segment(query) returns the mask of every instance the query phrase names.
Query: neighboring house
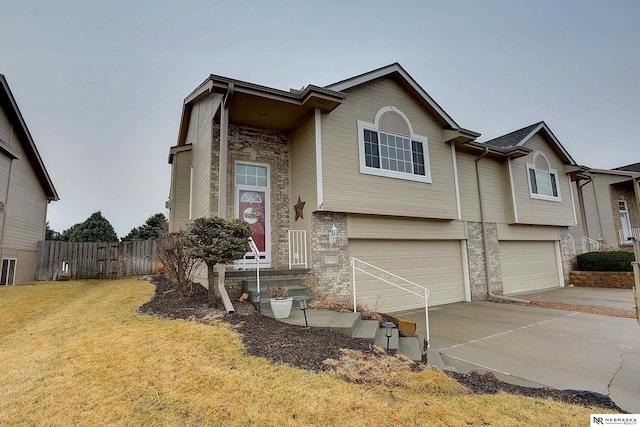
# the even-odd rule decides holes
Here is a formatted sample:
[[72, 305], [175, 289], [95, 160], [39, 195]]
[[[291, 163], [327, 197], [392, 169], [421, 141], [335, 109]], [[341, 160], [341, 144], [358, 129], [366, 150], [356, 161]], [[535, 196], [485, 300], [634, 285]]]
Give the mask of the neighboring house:
[[[568, 228], [576, 225], [576, 211], [571, 190], [571, 178], [579, 168], [543, 121], [485, 143], [476, 141], [480, 134], [460, 127], [398, 63], [323, 87], [310, 85], [300, 90], [283, 91], [212, 74], [185, 99], [177, 144], [169, 150], [172, 178], [169, 204], [171, 232], [180, 229], [196, 217], [214, 215], [241, 217], [251, 223], [260, 250], [261, 268], [277, 269], [282, 275], [306, 256], [290, 236], [306, 235], [307, 270], [296, 270], [315, 296], [345, 301], [352, 299], [352, 272], [349, 260], [352, 256], [429, 288], [431, 305], [486, 298], [489, 292], [497, 295], [564, 286], [573, 256]], [[413, 296], [360, 274], [357, 278], [358, 300], [375, 309], [390, 312], [425, 306]], [[245, 264], [256, 267], [250, 253]]]
[[50, 201], [59, 200], [58, 196], [21, 113], [4, 76], [0, 74], [0, 256], [2, 260], [0, 279], [0, 285], [10, 285], [23, 283], [34, 280], [34, 276], [38, 241], [44, 240], [45, 236], [47, 208]]
[[607, 170], [584, 168], [577, 176], [573, 189], [575, 196], [579, 202], [580, 211], [577, 227], [570, 228], [570, 232], [574, 238], [577, 252], [585, 252], [606, 249], [632, 249], [631, 237], [640, 237], [640, 164], [636, 163], [611, 170]]

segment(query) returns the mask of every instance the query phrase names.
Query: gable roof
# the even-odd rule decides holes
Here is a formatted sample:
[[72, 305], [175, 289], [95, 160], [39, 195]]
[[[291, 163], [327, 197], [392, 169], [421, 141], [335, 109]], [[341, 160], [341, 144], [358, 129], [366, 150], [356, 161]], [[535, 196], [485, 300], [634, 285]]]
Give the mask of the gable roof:
[[336, 91], [313, 85], [309, 85], [299, 90], [286, 91], [222, 76], [211, 74], [208, 78], [186, 97], [184, 101], [178, 136], [178, 145], [184, 145], [186, 139], [193, 106], [201, 100], [213, 94], [222, 94], [224, 106], [229, 108], [230, 120], [254, 125], [260, 127], [270, 127], [283, 130], [289, 129], [293, 126], [304, 116], [316, 108], [324, 112], [330, 112], [340, 104], [346, 95]]
[[632, 164], [620, 167], [614, 168], [614, 170], [627, 171], [636, 172], [640, 172], [640, 163], [635, 163], [633, 164]]
[[544, 121], [541, 121], [525, 127], [504, 135], [485, 142], [484, 144], [502, 148], [513, 147], [520, 147], [522, 146], [535, 135], [539, 132], [544, 132], [553, 143], [557, 149], [563, 156], [565, 161], [572, 165], [576, 165], [576, 163], [565, 148], [562, 145]]
[[340, 92], [372, 81], [384, 77], [394, 77], [427, 106], [427, 108], [451, 129], [460, 129], [459, 125], [440, 107], [434, 99], [430, 97], [426, 91], [397, 63], [394, 63], [389, 65], [325, 86], [325, 88]]
[[[59, 199], [59, 197], [31, 135], [11, 91], [4, 75], [0, 74], [0, 105], [4, 110], [10, 121], [26, 155], [31, 164], [48, 200], [54, 201]], [[0, 148], [11, 157], [15, 159], [20, 158], [19, 154], [5, 141], [0, 141]]]

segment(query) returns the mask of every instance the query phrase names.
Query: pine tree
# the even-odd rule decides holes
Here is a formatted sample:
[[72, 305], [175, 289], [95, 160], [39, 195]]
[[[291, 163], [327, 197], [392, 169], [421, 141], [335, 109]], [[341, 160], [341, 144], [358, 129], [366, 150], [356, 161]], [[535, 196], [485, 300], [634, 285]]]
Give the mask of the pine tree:
[[88, 219], [81, 223], [76, 224], [63, 232], [60, 239], [61, 240], [73, 242], [117, 242], [118, 238], [113, 227], [109, 221], [102, 215], [99, 210], [91, 215]]

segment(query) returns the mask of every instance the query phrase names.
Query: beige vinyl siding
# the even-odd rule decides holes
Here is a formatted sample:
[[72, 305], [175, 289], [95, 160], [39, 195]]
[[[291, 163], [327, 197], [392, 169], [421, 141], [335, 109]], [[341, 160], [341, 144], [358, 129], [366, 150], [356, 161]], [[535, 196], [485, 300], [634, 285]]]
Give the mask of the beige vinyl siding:
[[595, 182], [593, 180], [582, 187], [582, 197], [585, 208], [585, 217], [586, 225], [585, 229], [588, 237], [597, 240], [602, 236], [601, 227], [601, 218], [598, 214], [598, 209], [605, 209], [606, 205], [598, 206], [596, 204]]
[[171, 208], [171, 216], [170, 232], [180, 231], [189, 221], [190, 185], [191, 174], [192, 154], [191, 150], [178, 152], [174, 155], [172, 167]]
[[[504, 223], [512, 222], [513, 213], [509, 183], [508, 171], [506, 162], [484, 157], [479, 163], [480, 167], [480, 175], [482, 180], [483, 202], [486, 216], [485, 220], [489, 222]], [[481, 219], [477, 177], [476, 172], [476, 160], [478, 156], [457, 151], [456, 155], [460, 192], [462, 220], [479, 222]]]
[[192, 164], [193, 168], [193, 183], [192, 218], [211, 216], [212, 212], [211, 180], [219, 178], [211, 176], [212, 148], [212, 132], [211, 128], [214, 115], [220, 103], [221, 95], [212, 95], [195, 104], [192, 110], [186, 141], [187, 144], [193, 144]]
[[[606, 246], [613, 246], [617, 247], [619, 244], [619, 237], [615, 227], [616, 222], [614, 218], [618, 216], [617, 203], [612, 204], [610, 192], [610, 185], [630, 179], [627, 177], [623, 177], [612, 175], [598, 174], [594, 174], [593, 179], [591, 184], [587, 184], [584, 188], [592, 192], [592, 198], [589, 198], [590, 205], [585, 204], [590, 213], [589, 222], [590, 230], [593, 229], [600, 231], [601, 233], [590, 235], [591, 238], [597, 239], [602, 238], [602, 243]], [[596, 219], [592, 221], [591, 216], [597, 217], [599, 213], [599, 221]], [[591, 222], [594, 223], [592, 228]]]
[[0, 108], [0, 139], [8, 143], [11, 139], [12, 129], [9, 119], [4, 109]]
[[[34, 280], [35, 264], [37, 249], [37, 242], [44, 239], [47, 207], [46, 195], [28, 158], [25, 153], [19, 140], [13, 135], [6, 140], [20, 156], [20, 160], [11, 160], [0, 154], [0, 199], [5, 205], [5, 213], [0, 215], [0, 230], [4, 230], [4, 234], [0, 235], [2, 258], [17, 258], [16, 283], [23, 283]], [[10, 127], [5, 122], [3, 128]], [[0, 122], [7, 118], [3, 115]]]
[[312, 113], [297, 126], [290, 134], [290, 171], [291, 195], [290, 206], [296, 204], [299, 196], [304, 203], [307, 214], [303, 218], [296, 221], [294, 211], [290, 214], [289, 219], [290, 223], [289, 228], [295, 230], [307, 230], [307, 259], [311, 260], [311, 234], [312, 212], [316, 210], [318, 206], [317, 197], [315, 129], [315, 115]]
[[[323, 115], [322, 126], [322, 142], [324, 190], [324, 210], [342, 212], [450, 219], [457, 219], [457, 211], [451, 151], [450, 146], [442, 141], [442, 128], [409, 93], [391, 79], [383, 78], [345, 91], [348, 95], [341, 105], [329, 114]], [[384, 106], [394, 106], [404, 113], [412, 125], [414, 134], [428, 138], [428, 150], [432, 184], [423, 183], [360, 173], [357, 120], [373, 123], [377, 112]]]
[[533, 163], [534, 152], [512, 161], [512, 174], [514, 182], [515, 194], [517, 204], [518, 222], [524, 224], [554, 225], [561, 226], [575, 226], [575, 221], [568, 177], [563, 171], [564, 165], [560, 158], [553, 150], [550, 145], [540, 134], [536, 134], [525, 144], [525, 148], [543, 152], [549, 161], [550, 167], [558, 172], [558, 185], [561, 202], [536, 199], [530, 197], [530, 190], [528, 180], [528, 172], [526, 163]]
[[347, 218], [347, 233], [349, 239], [400, 239], [423, 240], [437, 240], [466, 239], [465, 228], [463, 221], [434, 221], [409, 218], [350, 215]]
[[571, 188], [575, 202], [576, 216], [577, 222], [576, 226], [569, 227], [569, 232], [574, 239], [576, 243], [580, 242], [581, 237], [585, 235], [584, 221], [583, 216], [583, 212], [581, 209], [581, 205], [578, 190], [578, 182], [571, 182]]
[[531, 241], [560, 240], [560, 235], [558, 227], [548, 226], [535, 226], [521, 225], [497, 224], [498, 238], [500, 240], [526, 240]]
[[16, 274], [16, 284], [21, 284], [34, 281], [35, 277], [35, 270], [37, 254], [37, 250], [32, 251], [17, 251], [17, 255]]
[[[465, 297], [464, 288], [464, 277], [460, 241], [382, 240], [349, 240], [349, 255], [429, 289], [429, 306], [463, 301]], [[383, 282], [364, 275], [358, 275], [356, 279], [356, 291], [358, 302], [380, 312], [391, 313], [424, 307], [424, 301], [413, 295]]]
[[9, 176], [12, 159], [5, 155], [4, 153], [0, 152], [0, 202], [6, 203], [7, 192], [9, 180]]
[[12, 147], [21, 154], [21, 159], [12, 161], [8, 195], [5, 204], [5, 229], [2, 243], [4, 247], [20, 250], [33, 251], [37, 250], [37, 242], [44, 239], [47, 205], [46, 196], [32, 166], [15, 136], [11, 143]]
[[551, 288], [561, 286], [558, 271], [558, 264], [554, 241], [501, 241], [499, 244], [503, 285], [503, 291], [505, 295]]

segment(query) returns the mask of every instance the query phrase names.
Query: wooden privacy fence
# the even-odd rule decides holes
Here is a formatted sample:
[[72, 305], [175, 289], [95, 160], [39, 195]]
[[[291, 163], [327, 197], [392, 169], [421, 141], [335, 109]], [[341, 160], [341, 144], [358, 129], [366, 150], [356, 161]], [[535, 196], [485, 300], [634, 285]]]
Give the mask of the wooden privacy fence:
[[51, 280], [57, 277], [62, 271], [63, 262], [67, 263], [70, 271], [71, 279], [78, 279], [117, 278], [155, 273], [155, 241], [150, 239], [145, 241], [136, 241], [105, 243], [90, 243], [55, 241], [39, 241], [35, 276], [36, 280]]

